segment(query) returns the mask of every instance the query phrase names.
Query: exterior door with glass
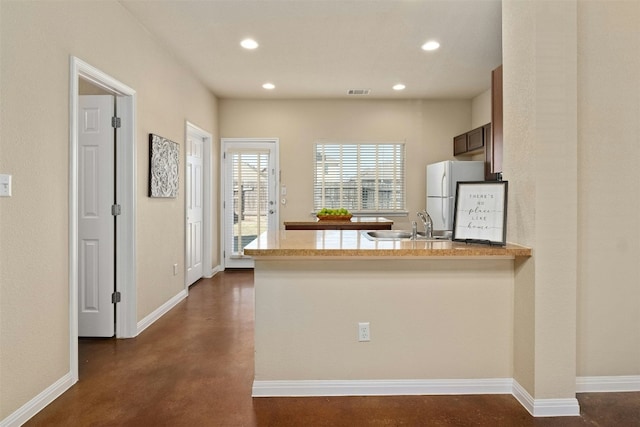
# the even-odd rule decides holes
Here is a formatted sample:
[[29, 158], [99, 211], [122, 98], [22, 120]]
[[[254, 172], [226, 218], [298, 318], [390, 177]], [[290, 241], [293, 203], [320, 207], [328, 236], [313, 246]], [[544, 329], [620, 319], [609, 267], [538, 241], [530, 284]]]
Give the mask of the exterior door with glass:
[[224, 197], [222, 218], [224, 263], [226, 268], [253, 268], [253, 258], [244, 255], [243, 248], [265, 231], [277, 230], [279, 222], [277, 193], [279, 172], [278, 165], [278, 139], [228, 139], [222, 140], [222, 178]]

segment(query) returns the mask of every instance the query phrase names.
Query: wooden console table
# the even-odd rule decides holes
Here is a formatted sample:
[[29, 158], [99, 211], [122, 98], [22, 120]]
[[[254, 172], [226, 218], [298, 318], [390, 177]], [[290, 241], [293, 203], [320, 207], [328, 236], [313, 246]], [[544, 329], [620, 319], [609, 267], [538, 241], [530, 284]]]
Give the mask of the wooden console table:
[[381, 217], [353, 217], [349, 220], [341, 221], [326, 220], [302, 221], [284, 221], [285, 230], [385, 230], [383, 229], [391, 230], [394, 221]]

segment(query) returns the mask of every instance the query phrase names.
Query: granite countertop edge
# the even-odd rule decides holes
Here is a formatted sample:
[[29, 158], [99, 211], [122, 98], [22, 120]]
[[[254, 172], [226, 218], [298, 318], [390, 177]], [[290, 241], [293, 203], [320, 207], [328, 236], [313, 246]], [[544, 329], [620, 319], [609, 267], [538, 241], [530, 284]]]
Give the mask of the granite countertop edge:
[[447, 241], [371, 241], [364, 238], [356, 230], [332, 231], [289, 231], [264, 233], [244, 248], [244, 254], [254, 257], [280, 257], [284, 258], [301, 257], [335, 258], [340, 257], [348, 258], [361, 257], [365, 258], [388, 257], [394, 258], [401, 257], [412, 257], [473, 258], [493, 258], [498, 257], [505, 258], [528, 257], [532, 256], [532, 248], [513, 243], [508, 243], [504, 246], [500, 246]]

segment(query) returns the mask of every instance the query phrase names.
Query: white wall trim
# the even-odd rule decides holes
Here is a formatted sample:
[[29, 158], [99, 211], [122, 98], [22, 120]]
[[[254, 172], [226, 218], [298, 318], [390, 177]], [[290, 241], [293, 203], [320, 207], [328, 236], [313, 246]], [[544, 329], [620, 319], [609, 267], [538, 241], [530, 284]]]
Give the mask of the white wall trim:
[[580, 416], [580, 409], [579, 404], [576, 398], [552, 399], [534, 399], [517, 381], [513, 380], [513, 387], [512, 394], [529, 413], [535, 417]]
[[578, 393], [585, 392], [635, 392], [640, 391], [640, 375], [631, 375], [627, 376], [604, 376], [576, 377], [576, 388]]
[[[212, 266], [213, 262], [212, 257], [212, 202], [213, 198], [212, 167], [213, 137], [211, 133], [186, 120], [185, 129], [185, 145], [191, 133], [203, 139], [203, 174], [202, 178], [203, 182], [203, 227], [202, 231], [203, 235], [202, 243], [203, 249], [203, 277], [212, 277], [207, 275], [212, 271]], [[187, 249], [186, 245], [187, 241], [185, 237], [185, 259], [183, 264], [185, 265], [185, 289], [188, 290], [186, 261]], [[185, 233], [187, 229], [187, 220], [186, 209], [187, 197], [185, 197]], [[186, 152], [185, 154], [185, 165], [186, 163]]]
[[495, 379], [454, 379], [432, 380], [304, 380], [282, 381], [254, 381], [252, 391], [252, 397], [335, 396], [372, 396], [450, 394], [510, 394], [512, 389], [512, 378], [497, 378]]
[[169, 300], [138, 322], [137, 327], [137, 334], [141, 333], [147, 328], [169, 311], [188, 296], [188, 291], [185, 288]]
[[118, 174], [116, 185], [119, 203], [122, 207], [122, 214], [118, 219], [118, 225], [116, 229], [116, 262], [118, 266], [116, 277], [116, 290], [121, 292], [122, 300], [116, 311], [116, 337], [121, 338], [134, 337], [136, 333], [137, 308], [135, 252], [136, 244], [135, 234], [136, 198], [136, 146], [135, 129], [136, 91], [103, 72], [76, 57], [70, 56], [69, 91], [69, 203], [69, 360], [72, 382], [78, 381], [78, 215], [78, 194], [79, 182], [78, 159], [78, 138], [79, 78], [85, 79], [115, 95], [117, 100], [118, 115], [123, 118], [121, 128], [117, 130], [118, 134], [117, 142], [118, 146], [116, 162], [122, 175]]
[[219, 272], [223, 271], [223, 269], [221, 265], [218, 265], [214, 267], [208, 272], [205, 272], [205, 278], [211, 278], [216, 274]]
[[533, 415], [535, 403], [533, 398], [518, 382], [514, 380], [513, 383], [513, 387], [512, 394], [518, 401], [529, 413]]
[[22, 425], [47, 406], [72, 386], [76, 381], [71, 371], [70, 371], [22, 406], [6, 418], [0, 422], [0, 427], [17, 427]]
[[579, 404], [576, 398], [560, 399], [535, 399], [521, 386], [511, 378], [495, 378], [493, 379], [454, 379], [432, 380], [305, 380], [279, 381], [262, 381], [254, 380], [252, 391], [252, 397], [297, 397], [320, 396], [380, 396], [403, 395], [453, 395], [476, 394], [512, 394], [527, 411], [535, 417], [580, 416]]
[[116, 285], [122, 299], [116, 311], [116, 338], [129, 338], [137, 336], [137, 306], [136, 259], [136, 188], [137, 183], [136, 118], [136, 96], [135, 91], [131, 90], [128, 95], [116, 97], [118, 116], [122, 118], [122, 127], [117, 129], [117, 157], [118, 167], [123, 170], [123, 179], [117, 179], [116, 183], [118, 202], [122, 207], [122, 212], [119, 216], [116, 231], [116, 242], [118, 246], [116, 256], [116, 263], [118, 267], [116, 273]]

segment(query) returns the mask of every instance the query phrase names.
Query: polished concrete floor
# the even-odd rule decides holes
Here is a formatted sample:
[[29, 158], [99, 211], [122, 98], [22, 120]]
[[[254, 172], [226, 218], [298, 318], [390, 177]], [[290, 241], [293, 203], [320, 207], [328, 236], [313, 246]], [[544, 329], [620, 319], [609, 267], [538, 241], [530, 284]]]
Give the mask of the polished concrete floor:
[[189, 297], [134, 339], [122, 340], [80, 339], [80, 381], [26, 424], [36, 426], [606, 426], [627, 427], [640, 426], [640, 393], [606, 393], [580, 394], [581, 417], [532, 418], [511, 395], [363, 397], [276, 398], [250, 398], [253, 373], [253, 275], [251, 271], [228, 271], [217, 274], [214, 278], [201, 280], [191, 287]]

